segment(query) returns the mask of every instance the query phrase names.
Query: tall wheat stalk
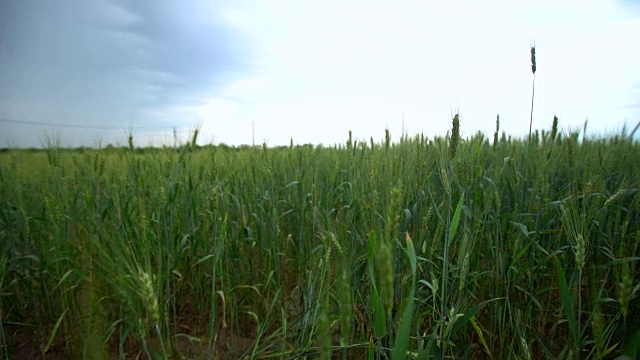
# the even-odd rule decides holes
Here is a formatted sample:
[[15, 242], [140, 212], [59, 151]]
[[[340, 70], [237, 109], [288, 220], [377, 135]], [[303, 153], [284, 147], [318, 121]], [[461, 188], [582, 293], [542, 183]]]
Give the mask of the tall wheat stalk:
[[533, 75], [532, 97], [531, 106], [530, 121], [529, 136], [529, 140], [531, 140], [532, 127], [533, 111], [534, 104], [535, 86], [536, 63], [535, 52], [535, 45], [534, 45], [530, 47], [531, 57], [531, 67]]

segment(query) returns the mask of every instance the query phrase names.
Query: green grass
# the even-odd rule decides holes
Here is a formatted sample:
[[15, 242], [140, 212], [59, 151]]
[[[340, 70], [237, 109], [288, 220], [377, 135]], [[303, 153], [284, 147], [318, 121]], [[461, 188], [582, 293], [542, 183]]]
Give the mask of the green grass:
[[602, 359], [624, 354], [640, 329], [639, 204], [640, 146], [623, 134], [599, 139], [559, 134], [555, 125], [552, 131], [535, 132], [528, 141], [496, 134], [491, 142], [480, 134], [466, 139], [416, 136], [392, 144], [388, 131], [384, 142], [347, 140], [343, 147], [295, 146], [276, 148], [194, 147], [196, 137], [182, 148], [138, 149], [130, 136], [128, 148], [69, 150], [54, 147], [41, 151], [11, 150], [0, 155], [0, 342], [2, 359], [32, 356], [55, 358], [257, 358], [415, 359], [474, 358], [516, 359]]

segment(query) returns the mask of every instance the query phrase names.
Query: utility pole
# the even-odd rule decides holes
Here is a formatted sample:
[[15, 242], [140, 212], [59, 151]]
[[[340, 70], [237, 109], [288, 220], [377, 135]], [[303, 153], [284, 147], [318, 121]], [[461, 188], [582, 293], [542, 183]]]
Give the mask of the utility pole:
[[252, 124], [252, 147], [255, 147], [255, 121], [253, 121]]

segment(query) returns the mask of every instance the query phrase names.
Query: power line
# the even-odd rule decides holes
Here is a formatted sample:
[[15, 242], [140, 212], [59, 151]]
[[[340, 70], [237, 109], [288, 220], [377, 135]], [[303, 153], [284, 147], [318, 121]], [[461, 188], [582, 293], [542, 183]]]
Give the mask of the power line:
[[[119, 130], [123, 128], [93, 125], [73, 124], [52, 123], [48, 123], [32, 121], [21, 121], [12, 119], [0, 118], [0, 122], [12, 123], [29, 125], [46, 126], [60, 127], [73, 128], [92, 129], [103, 130]], [[148, 130], [153, 129], [155, 130], [170, 129], [170, 127], [140, 127], [132, 126], [131, 129], [146, 129]]]
[[14, 123], [19, 124], [23, 124], [43, 126], [67, 127], [78, 128], [95, 129], [112, 130], [116, 129], [112, 127], [96, 126], [87, 125], [73, 124], [49, 123], [30, 121], [21, 121], [10, 119], [0, 119], [0, 122]]

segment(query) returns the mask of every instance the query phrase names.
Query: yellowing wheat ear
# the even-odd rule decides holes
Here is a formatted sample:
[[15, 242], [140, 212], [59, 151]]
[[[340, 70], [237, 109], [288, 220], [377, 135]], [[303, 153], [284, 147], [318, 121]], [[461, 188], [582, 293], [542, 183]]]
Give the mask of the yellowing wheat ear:
[[158, 302], [156, 297], [151, 278], [149, 274], [139, 269], [138, 274], [141, 287], [141, 291], [142, 299], [150, 317], [154, 324], [158, 324], [160, 320], [160, 315]]

